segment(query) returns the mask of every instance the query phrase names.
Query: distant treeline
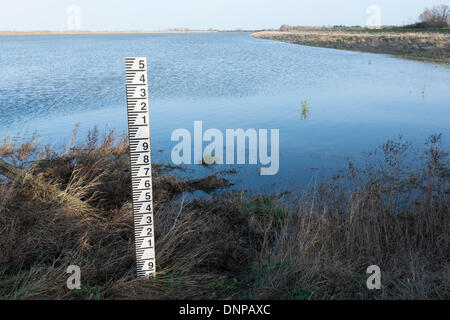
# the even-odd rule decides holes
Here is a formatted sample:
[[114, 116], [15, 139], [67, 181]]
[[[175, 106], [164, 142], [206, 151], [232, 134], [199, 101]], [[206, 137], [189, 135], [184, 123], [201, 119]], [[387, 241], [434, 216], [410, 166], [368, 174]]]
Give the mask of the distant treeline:
[[413, 24], [407, 25], [404, 27], [411, 28], [444, 28], [449, 26], [450, 22], [450, 6], [442, 4], [440, 5], [436, 5], [431, 8], [425, 8], [423, 12], [419, 15], [419, 21]]
[[[386, 29], [409, 29], [432, 28], [445, 28], [449, 27], [450, 23], [450, 6], [443, 4], [439, 5], [435, 5], [431, 8], [425, 8], [423, 12], [419, 15], [418, 20], [416, 23], [406, 25], [398, 27], [399, 26], [382, 26], [376, 29], [388, 30]], [[296, 26], [292, 26], [285, 24], [280, 27], [280, 31], [307, 31], [330, 30], [346, 31], [349, 30], [365, 30], [369, 28], [365, 26], [349, 26], [339, 25], [318, 27]]]

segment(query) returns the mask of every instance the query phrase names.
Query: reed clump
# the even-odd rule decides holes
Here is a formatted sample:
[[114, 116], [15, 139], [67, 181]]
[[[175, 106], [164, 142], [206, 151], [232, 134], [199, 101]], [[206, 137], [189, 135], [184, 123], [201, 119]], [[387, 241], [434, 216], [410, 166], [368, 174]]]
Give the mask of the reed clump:
[[[401, 138], [387, 142], [373, 153], [368, 154], [364, 165], [349, 164], [348, 170], [299, 194], [252, 195], [245, 192], [218, 190], [229, 184], [217, 175], [192, 181], [176, 178], [172, 171], [178, 169], [160, 164], [153, 166], [154, 184], [157, 278], [136, 279], [127, 138], [110, 133], [101, 137], [95, 130], [84, 143], [57, 152], [34, 141], [18, 144], [6, 140], [0, 148], [0, 157], [27, 171], [35, 179], [40, 179], [83, 201], [96, 210], [89, 214], [61, 199], [57, 200], [32, 182], [4, 179], [0, 185], [0, 298], [5, 299], [221, 299], [238, 298], [263, 299], [450, 299], [450, 259], [449, 172], [448, 153], [442, 149], [440, 134], [429, 138], [423, 153], [412, 152], [412, 146]], [[374, 263], [382, 269], [382, 290], [366, 289], [366, 268]], [[66, 289], [68, 265], [78, 265], [81, 269], [81, 290]], [[197, 190], [211, 192], [211, 198], [184, 198], [182, 194]]]

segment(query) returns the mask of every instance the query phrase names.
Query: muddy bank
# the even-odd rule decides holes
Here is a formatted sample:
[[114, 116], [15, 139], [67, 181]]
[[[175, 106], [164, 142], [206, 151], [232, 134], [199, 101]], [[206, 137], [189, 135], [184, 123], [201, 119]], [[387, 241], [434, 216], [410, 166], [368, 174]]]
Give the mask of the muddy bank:
[[405, 58], [442, 63], [446, 64], [450, 64], [450, 35], [443, 33], [419, 33], [407, 32], [401, 33], [385, 32], [357, 33], [337, 31], [290, 31], [286, 32], [274, 31], [264, 31], [251, 34], [253, 37], [309, 46], [321, 47], [339, 49], [374, 53], [389, 54]]

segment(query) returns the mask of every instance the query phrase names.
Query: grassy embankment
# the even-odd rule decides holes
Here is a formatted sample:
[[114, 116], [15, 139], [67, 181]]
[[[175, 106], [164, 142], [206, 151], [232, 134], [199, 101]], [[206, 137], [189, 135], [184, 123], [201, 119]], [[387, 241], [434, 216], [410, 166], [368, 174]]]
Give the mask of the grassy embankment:
[[450, 63], [450, 29], [425, 29], [426, 31], [419, 29], [406, 29], [396, 28], [394, 29], [383, 29], [379, 30], [373, 29], [333, 31], [334, 30], [316, 30], [298, 31], [296, 30], [283, 32], [279, 31], [267, 31], [254, 33], [252, 36], [259, 38], [279, 41], [310, 46], [376, 53], [389, 54], [405, 58], [449, 64]]
[[[128, 150], [127, 140], [108, 135], [98, 141], [98, 135], [93, 133], [85, 144], [67, 148], [64, 152], [56, 153], [33, 142], [15, 144], [6, 140], [0, 148], [0, 158], [26, 170], [33, 178], [14, 181], [4, 180], [0, 187], [0, 298], [7, 299], [55, 298], [60, 299], [161, 299], [212, 299], [216, 298], [283, 299], [450, 299], [450, 234], [448, 154], [440, 148], [440, 136], [431, 137], [421, 158], [412, 158], [409, 144], [399, 140], [389, 141], [369, 157], [367, 164], [359, 170], [350, 163], [349, 170], [332, 180], [321, 183], [296, 198], [279, 195], [250, 195], [240, 192], [219, 192], [210, 199], [195, 199], [187, 201], [180, 199], [181, 192], [201, 189], [208, 192], [226, 185], [226, 181], [216, 176], [190, 181], [182, 180], [167, 175], [168, 171], [178, 169], [158, 164], [153, 167], [158, 276], [154, 279], [136, 280]], [[369, 291], [366, 287], [366, 268], [373, 264], [380, 265], [382, 272], [382, 289]], [[71, 291], [66, 288], [66, 267], [74, 264], [81, 267], [82, 288]], [[80, 198], [88, 207], [74, 206], [68, 196]], [[44, 184], [62, 189], [63, 194], [56, 197]]]

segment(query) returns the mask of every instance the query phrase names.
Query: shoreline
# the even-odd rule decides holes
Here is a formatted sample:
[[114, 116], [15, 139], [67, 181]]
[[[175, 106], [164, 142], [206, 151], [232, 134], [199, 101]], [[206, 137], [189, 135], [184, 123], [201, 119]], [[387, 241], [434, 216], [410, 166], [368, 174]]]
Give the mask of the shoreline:
[[[251, 194], [226, 190], [227, 182], [222, 176], [212, 175], [197, 179], [183, 179], [169, 173], [180, 168], [157, 163], [152, 164], [157, 278], [136, 279], [134, 218], [128, 153], [129, 145], [126, 136], [114, 136], [112, 131], [103, 137], [93, 131], [84, 144], [68, 145], [65, 151], [57, 153], [35, 140], [18, 144], [6, 139], [0, 146], [0, 193], [0, 221], [3, 229], [0, 233], [0, 299], [180, 299], [201, 300], [230, 299], [269, 300], [404, 299], [448, 299], [450, 253], [447, 249], [450, 238], [449, 192], [448, 151], [440, 148], [441, 135], [433, 135], [420, 153], [424, 156], [415, 170], [402, 165], [404, 158], [413, 155], [405, 152], [416, 152], [399, 140], [390, 140], [380, 147], [386, 158], [382, 163], [374, 159], [361, 167], [352, 165], [336, 180], [324, 181], [291, 200], [284, 194]], [[368, 291], [366, 269], [375, 263], [383, 268], [383, 285], [390, 290]], [[77, 264], [83, 272], [82, 288], [77, 290], [66, 290], [66, 267]], [[212, 195], [207, 199], [199, 198], [185, 199], [183, 195], [199, 190]]]
[[151, 30], [147, 31], [0, 31], [0, 35], [10, 35], [14, 36], [21, 35], [68, 35], [101, 34], [166, 34], [199, 33], [216, 33], [221, 31], [213, 30], [159, 30], [161, 31], [155, 30]]
[[289, 31], [285, 32], [279, 31], [264, 31], [251, 34], [251, 37], [308, 46], [353, 51], [368, 53], [389, 54], [397, 57], [426, 62], [432, 62], [450, 65], [450, 36], [446, 34], [426, 33], [414, 33], [410, 32], [404, 33], [354, 33], [346, 31]]

